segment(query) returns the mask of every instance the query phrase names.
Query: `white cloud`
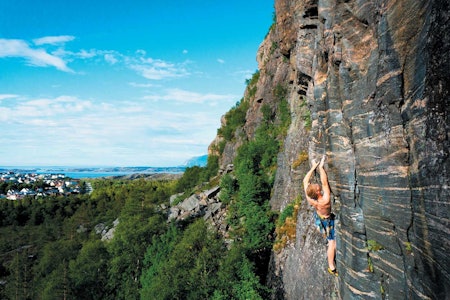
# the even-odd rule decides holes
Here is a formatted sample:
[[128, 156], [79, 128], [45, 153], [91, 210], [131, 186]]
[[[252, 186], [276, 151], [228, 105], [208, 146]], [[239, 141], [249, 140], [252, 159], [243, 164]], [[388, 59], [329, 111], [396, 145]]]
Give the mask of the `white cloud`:
[[[11, 108], [11, 113], [9, 116], [10, 121], [23, 123], [36, 122], [36, 119], [47, 118], [51, 117], [56, 119], [68, 117], [71, 115], [87, 111], [92, 107], [92, 103], [87, 100], [81, 100], [75, 97], [67, 96], [61, 96], [54, 98], [41, 98], [19, 102], [16, 106]], [[22, 118], [25, 118], [22, 122]]]
[[222, 59], [218, 58], [217, 61], [218, 62], [221, 64], [224, 64], [226, 62]]
[[19, 95], [11, 94], [0, 94], [0, 101], [6, 99], [16, 98], [20, 96]]
[[116, 64], [118, 61], [118, 59], [112, 54], [105, 54], [104, 57], [105, 61], [106, 61], [112, 65]]
[[169, 101], [173, 101], [187, 103], [201, 103], [223, 101], [230, 101], [230, 99], [235, 99], [238, 97], [235, 95], [224, 95], [208, 93], [204, 94], [194, 92], [180, 89], [168, 89], [165, 95], [149, 95], [144, 97], [144, 99], [157, 101], [160, 100]]
[[189, 75], [189, 72], [182, 66], [176, 66], [176, 65], [160, 61], [156, 61], [152, 62], [148, 59], [145, 63], [139, 64], [130, 64], [129, 68], [135, 71], [145, 78], [152, 80], [160, 80], [174, 78], [184, 77]]
[[74, 36], [64, 35], [60, 36], [48, 36], [40, 38], [34, 39], [33, 41], [35, 45], [40, 46], [38, 45], [50, 44], [52, 45], [64, 43], [74, 40], [75, 38]]
[[154, 84], [148, 83], [143, 83], [129, 82], [128, 84], [133, 87], [142, 88], [158, 87], [159, 86]]
[[[4, 107], [0, 107], [0, 123], [3, 124], [8, 121], [12, 112], [10, 108]], [[1, 129], [1, 124], [0, 127]]]
[[188, 61], [177, 63], [146, 57], [146, 51], [141, 49], [137, 50], [134, 56], [125, 55], [115, 50], [83, 49], [76, 51], [69, 51], [62, 47], [59, 47], [51, 52], [44, 48], [47, 45], [58, 45], [75, 39], [75, 37], [67, 35], [61, 36], [49, 36], [33, 40], [35, 46], [32, 46], [24, 40], [16, 39], [0, 39], [0, 57], [16, 57], [25, 59], [29, 65], [43, 67], [52, 66], [59, 70], [66, 72], [75, 72], [67, 66], [68, 62], [77, 59], [85, 60], [98, 58], [103, 60], [110, 65], [120, 64], [136, 72], [141, 76], [147, 79], [154, 80], [159, 80], [179, 78], [191, 75], [186, 66], [192, 62]]
[[146, 55], [146, 51], [141, 49], [137, 49], [139, 50], [136, 50], [136, 54], [139, 56], [145, 56]]
[[189, 51], [185, 49], [181, 52], [184, 54], [187, 54], [188, 52]]
[[62, 48], [60, 48], [51, 53], [60, 57], [66, 57], [69, 59], [79, 59], [86, 60], [100, 58], [107, 62], [108, 64], [113, 65], [119, 63], [124, 56], [120, 53], [116, 51], [112, 50], [105, 50], [91, 49], [87, 50], [83, 49], [79, 50], [78, 52], [68, 51]]
[[96, 56], [99, 55], [98, 51], [94, 49], [90, 49], [89, 52], [83, 49], [78, 52], [74, 53], [72, 53], [73, 55], [80, 58], [85, 59], [91, 58]]
[[[206, 153], [207, 147], [212, 140], [219, 125], [220, 110], [210, 108], [200, 104], [195, 107], [191, 104], [168, 108], [148, 103], [128, 101], [102, 102], [64, 95], [59, 97], [49, 98], [22, 99], [13, 103], [11, 107], [0, 107], [0, 144], [4, 145], [0, 150], [0, 157], [7, 161], [13, 151], [22, 153], [15, 153], [14, 157], [21, 157], [30, 161], [36, 160], [43, 164], [53, 164], [80, 163], [86, 165], [104, 164], [129, 165], [137, 164], [158, 165], [175, 165], [177, 161], [181, 163], [190, 157]], [[187, 100], [193, 102], [228, 98], [224, 95], [202, 94], [179, 90], [170, 90], [165, 97], [167, 98]], [[33, 156], [26, 154], [29, 148], [33, 148]], [[186, 107], [193, 108], [192, 112], [187, 113]], [[13, 145], [7, 141], [12, 139], [16, 140]]]
[[40, 66], [44, 67], [48, 66], [52, 66], [62, 71], [67, 72], [73, 72], [66, 64], [64, 60], [58, 56], [47, 53], [45, 49], [39, 48], [31, 48], [26, 42], [22, 40], [10, 39], [0, 39], [0, 57], [20, 57], [25, 59], [30, 65], [35, 66]]
[[129, 68], [137, 72], [137, 73], [145, 78], [152, 80], [156, 80], [171, 79], [176, 78], [185, 77], [190, 75], [185, 66], [191, 62], [187, 61], [182, 63], [174, 63], [166, 61], [159, 59], [150, 58], [145, 57], [145, 51], [141, 50], [136, 52], [140, 57], [125, 57], [124, 61]]

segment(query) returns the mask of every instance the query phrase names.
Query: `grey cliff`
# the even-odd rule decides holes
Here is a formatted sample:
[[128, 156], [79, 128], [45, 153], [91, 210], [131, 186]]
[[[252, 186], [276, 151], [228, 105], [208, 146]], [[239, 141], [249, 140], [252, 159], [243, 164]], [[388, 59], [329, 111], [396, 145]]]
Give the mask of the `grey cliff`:
[[[450, 1], [384, 0], [275, 0], [276, 21], [257, 52], [260, 74], [255, 95], [251, 97], [245, 125], [236, 135], [250, 140], [261, 119], [261, 105], [265, 103], [276, 108], [277, 101], [272, 92], [278, 84], [287, 87], [291, 116], [291, 124], [278, 157], [278, 166], [271, 203], [273, 209], [281, 211], [287, 204], [303, 194], [301, 183], [312, 159], [327, 155], [326, 167], [332, 192], [333, 209], [337, 217], [337, 262], [339, 278], [331, 277], [326, 271], [326, 243], [314, 228], [311, 208], [303, 200], [298, 214], [296, 239], [283, 250], [272, 255], [268, 281], [274, 290], [273, 299], [446, 299], [450, 293], [449, 145], [450, 37]], [[220, 161], [222, 168], [231, 163], [240, 142], [229, 142]], [[220, 136], [212, 144], [220, 142]]]

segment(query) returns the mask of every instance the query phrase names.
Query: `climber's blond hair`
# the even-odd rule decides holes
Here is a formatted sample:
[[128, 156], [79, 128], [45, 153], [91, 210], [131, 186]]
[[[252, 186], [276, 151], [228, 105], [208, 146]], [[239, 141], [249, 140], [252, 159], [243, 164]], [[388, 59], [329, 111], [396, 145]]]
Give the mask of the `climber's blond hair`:
[[317, 200], [320, 194], [321, 189], [320, 185], [316, 184], [311, 184], [307, 186], [306, 192], [307, 196], [315, 200]]

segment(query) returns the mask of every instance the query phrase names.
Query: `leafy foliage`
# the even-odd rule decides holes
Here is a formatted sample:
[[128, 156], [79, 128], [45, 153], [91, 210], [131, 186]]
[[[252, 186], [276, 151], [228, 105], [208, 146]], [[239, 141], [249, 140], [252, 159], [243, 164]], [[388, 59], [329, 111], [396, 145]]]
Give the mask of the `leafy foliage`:
[[367, 245], [368, 251], [370, 251], [374, 252], [379, 251], [384, 249], [384, 246], [380, 244], [375, 240], [373, 240], [369, 239], [368, 241], [367, 239]]
[[[7, 283], [0, 285], [0, 299], [136, 299], [139, 295], [139, 279], [142, 269], [142, 263], [147, 246], [151, 241], [153, 236], [160, 235], [166, 229], [166, 217], [158, 208], [175, 190], [175, 182], [135, 180], [93, 180], [94, 192], [90, 195], [76, 195], [36, 199], [26, 198], [18, 201], [0, 200], [1, 221], [0, 232], [0, 281]], [[113, 240], [109, 242], [101, 241], [95, 227], [99, 224], [104, 224], [110, 228], [115, 218], [120, 220]]]
[[270, 177], [263, 171], [268, 169], [273, 162], [273, 156], [271, 152], [277, 148], [271, 143], [267, 143], [261, 134], [261, 138], [249, 143], [243, 145], [239, 151], [235, 163], [235, 172], [239, 187], [238, 193], [238, 201], [233, 202], [238, 219], [241, 220], [238, 224], [234, 223], [239, 231], [240, 226], [244, 233], [241, 237], [247, 249], [255, 251], [268, 247], [271, 242], [268, 238], [273, 228], [271, 221], [271, 215], [268, 203], [271, 188], [270, 181]]
[[[229, 282], [235, 282], [234, 286], [228, 286], [226, 290], [215, 291], [214, 299], [230, 299], [230, 294], [226, 291], [234, 291], [233, 296], [240, 299], [264, 299], [267, 291], [257, 285], [263, 283], [262, 279], [265, 274], [268, 263], [269, 254], [273, 244], [272, 238], [275, 226], [274, 221], [276, 215], [270, 210], [269, 201], [274, 180], [277, 161], [277, 156], [281, 146], [281, 141], [285, 137], [291, 118], [287, 100], [287, 89], [279, 84], [273, 91], [276, 103], [273, 107], [266, 103], [261, 106], [261, 111], [263, 119], [256, 131], [253, 139], [244, 142], [238, 150], [234, 163], [234, 177], [228, 174], [222, 177], [221, 186], [221, 198], [229, 204], [228, 221], [232, 228], [232, 232], [235, 243], [228, 255], [241, 263], [233, 262], [241, 268], [237, 270], [231, 268], [227, 270], [226, 276], [233, 274], [233, 278], [240, 278], [235, 281], [228, 279]], [[232, 256], [237, 254], [231, 251], [239, 251], [240, 257]], [[248, 81], [249, 86], [256, 82]], [[219, 278], [223, 275], [221, 269]], [[259, 74], [253, 78], [258, 78]]]
[[218, 170], [219, 166], [218, 161], [218, 156], [208, 155], [207, 165], [204, 167], [195, 166], [186, 168], [186, 169], [182, 177], [178, 181], [176, 185], [176, 192], [188, 192], [193, 188], [205, 182], [207, 182], [213, 177], [217, 175]]
[[277, 124], [277, 129], [278, 127], [277, 134], [279, 139], [285, 137], [288, 129], [291, 123], [291, 116], [290, 112], [289, 105], [287, 98], [288, 89], [284, 86], [280, 84], [277, 84], [273, 91], [273, 94], [278, 103], [276, 116], [278, 117]]
[[299, 167], [302, 163], [307, 162], [309, 157], [307, 152], [303, 150], [303, 151], [299, 153], [297, 158], [292, 164], [292, 168], [295, 169]]
[[277, 42], [273, 41], [270, 49], [270, 54], [272, 55], [279, 46]]
[[[148, 250], [146, 256], [146, 263], [148, 268], [143, 274], [141, 280], [143, 284], [143, 288], [141, 294], [141, 299], [207, 299], [213, 294], [215, 287], [217, 270], [219, 266], [220, 257], [224, 250], [224, 245], [219, 237], [213, 231], [208, 230], [204, 221], [201, 219], [186, 227], [188, 228], [182, 233], [179, 242], [175, 243], [178, 238], [177, 232], [173, 229], [165, 236], [161, 239], [161, 243], [153, 244]], [[161, 263], [160, 258], [164, 258], [164, 263]]]
[[247, 257], [244, 250], [238, 244], [234, 244], [232, 248], [228, 251], [226, 256], [224, 257], [217, 274], [218, 280], [218, 288], [215, 290], [212, 298], [217, 300], [222, 299], [267, 299], [268, 291], [261, 283], [261, 281], [255, 273], [254, 265]]
[[[232, 141], [236, 132], [237, 128], [242, 128], [245, 123], [247, 111], [249, 107], [249, 99], [244, 99], [244, 97], [241, 101], [237, 102], [235, 106], [228, 111], [225, 115], [226, 124], [217, 130], [218, 135], [223, 137], [227, 141]], [[260, 71], [258, 69], [252, 76], [252, 78], [246, 80], [247, 88], [248, 93], [247, 94], [248, 98], [252, 98], [255, 96], [257, 89], [257, 83], [259, 79], [260, 75]], [[223, 149], [219, 152], [222, 153]], [[222, 149], [225, 146], [221, 146]]]
[[166, 276], [162, 271], [167, 262], [167, 258], [170, 256], [181, 237], [181, 233], [176, 226], [171, 225], [165, 233], [161, 235], [153, 237], [152, 242], [146, 252], [144, 262], [144, 270], [140, 279], [142, 285], [142, 289], [140, 293], [142, 299], [156, 299], [157, 294], [169, 294], [170, 287], [167, 285], [159, 286], [161, 282], [157, 282], [158, 279], [162, 279]]
[[70, 261], [68, 272], [70, 279], [74, 286], [73, 292], [78, 298], [87, 299], [100, 299], [104, 298], [107, 292], [108, 280], [108, 262], [110, 259], [110, 253], [108, 252], [105, 244], [99, 240], [87, 240], [79, 252], [76, 258]]
[[247, 79], [246, 81], [248, 93], [248, 98], [252, 98], [256, 95], [257, 89], [257, 85], [256, 85], [259, 79], [260, 75], [260, 71], [258, 70], [253, 74], [251, 79]]
[[226, 174], [224, 175], [223, 175], [220, 182], [220, 186], [221, 190], [219, 195], [221, 202], [225, 204], [229, 204], [231, 200], [234, 196], [238, 188], [236, 179], [231, 175], [230, 174]]
[[223, 242], [217, 234], [207, 228], [206, 223], [202, 220], [198, 220], [190, 225], [183, 231], [173, 226], [163, 235], [153, 241], [146, 254], [144, 263], [146, 268], [142, 274], [141, 280], [142, 284], [141, 299], [265, 299], [269, 291], [260, 283], [260, 279], [255, 274], [254, 264], [246, 257], [244, 249], [235, 243], [228, 252]]
[[256, 85], [257, 81], [258, 82], [260, 75], [260, 71], [258, 70], [256, 70], [253, 74], [251, 78], [246, 80], [246, 84], [248, 87]]
[[275, 251], [279, 251], [284, 248], [289, 241], [295, 240], [296, 234], [296, 221], [301, 200], [300, 196], [292, 202], [287, 205], [280, 215], [276, 223], [276, 230], [275, 228], [276, 235], [276, 239], [273, 247]]
[[217, 132], [219, 136], [223, 136], [226, 141], [230, 141], [234, 138], [234, 134], [237, 128], [241, 127], [245, 124], [246, 116], [247, 111], [249, 106], [249, 102], [242, 99], [239, 103], [238, 101], [235, 106], [229, 111], [225, 115], [226, 125], [219, 128]]

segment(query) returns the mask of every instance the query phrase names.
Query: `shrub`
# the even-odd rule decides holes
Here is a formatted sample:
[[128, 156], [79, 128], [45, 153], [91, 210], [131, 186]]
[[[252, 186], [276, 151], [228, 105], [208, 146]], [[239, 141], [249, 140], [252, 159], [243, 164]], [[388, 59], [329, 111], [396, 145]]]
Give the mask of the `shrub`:
[[295, 169], [301, 165], [304, 162], [308, 161], [308, 153], [306, 151], [302, 151], [298, 156], [296, 160], [293, 162], [292, 167], [294, 169]]
[[251, 79], [247, 79], [246, 81], [246, 85], [248, 86], [252, 86], [256, 84], [258, 82], [260, 75], [260, 71], [258, 70], [256, 70], [254, 74], [253, 74]]
[[296, 236], [296, 221], [301, 200], [300, 196], [292, 202], [287, 205], [280, 215], [277, 221], [277, 225], [275, 230], [276, 234], [276, 239], [273, 247], [276, 252], [280, 251], [285, 247], [288, 242], [294, 240]]
[[253, 98], [256, 94], [257, 90], [257, 86], [256, 85], [259, 79], [260, 75], [260, 71], [258, 70], [253, 74], [251, 79], [247, 79], [246, 81], [248, 93], [248, 97], [251, 98]]
[[367, 240], [368, 250], [369, 251], [375, 252], [380, 250], [384, 249], [384, 246], [378, 243], [377, 241], [373, 240]]
[[231, 141], [237, 128], [242, 127], [245, 123], [246, 119], [246, 115], [249, 105], [248, 101], [242, 101], [235, 104], [237, 105], [225, 114], [226, 125], [218, 129], [218, 135], [223, 136], [226, 141]]
[[274, 41], [273, 40], [270, 50], [270, 54], [273, 54], [278, 47], [278, 43]]
[[195, 166], [186, 168], [184, 172], [182, 177], [177, 181], [176, 188], [176, 192], [185, 192], [185, 193], [201, 183], [209, 181], [213, 177], [217, 175], [218, 170], [219, 166], [218, 161], [218, 156], [210, 155], [207, 160], [207, 165], [204, 167]]
[[224, 203], [225, 204], [229, 204], [231, 200], [237, 189], [237, 182], [235, 178], [233, 178], [230, 174], [226, 174], [221, 178], [220, 185], [221, 189], [219, 195], [220, 201]]

